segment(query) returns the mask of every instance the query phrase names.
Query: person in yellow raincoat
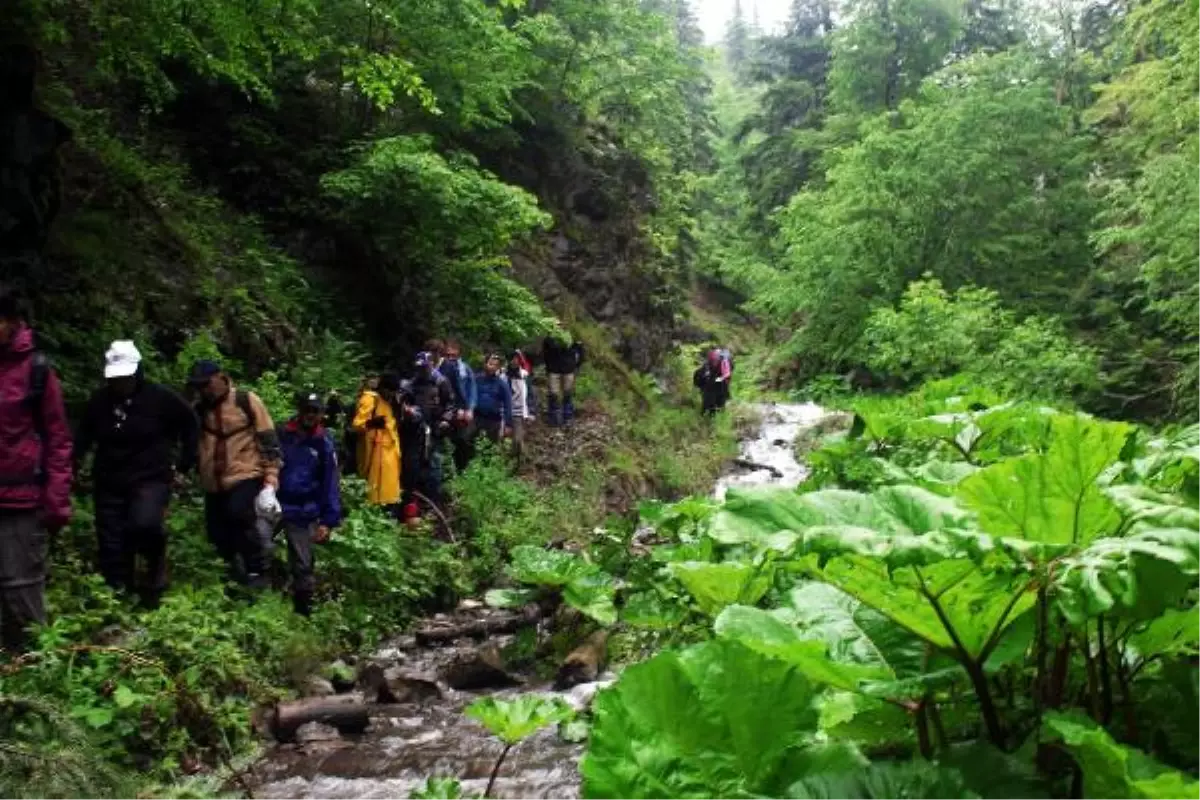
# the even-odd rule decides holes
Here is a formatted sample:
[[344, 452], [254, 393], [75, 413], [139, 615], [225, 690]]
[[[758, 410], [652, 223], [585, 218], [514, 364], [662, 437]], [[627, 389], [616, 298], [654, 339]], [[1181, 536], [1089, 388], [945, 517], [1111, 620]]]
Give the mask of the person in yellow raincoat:
[[369, 503], [390, 507], [399, 503], [401, 490], [400, 479], [401, 448], [395, 406], [399, 389], [399, 379], [394, 375], [381, 376], [377, 390], [367, 389], [360, 396], [352, 426], [359, 433], [358, 454], [359, 475], [367, 481], [368, 487], [367, 499]]

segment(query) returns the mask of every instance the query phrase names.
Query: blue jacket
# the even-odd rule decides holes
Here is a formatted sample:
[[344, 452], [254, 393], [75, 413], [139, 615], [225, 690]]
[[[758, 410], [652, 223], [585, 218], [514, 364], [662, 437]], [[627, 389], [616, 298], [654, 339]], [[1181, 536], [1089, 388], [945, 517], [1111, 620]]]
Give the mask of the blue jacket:
[[438, 369], [448, 380], [455, 395], [456, 405], [465, 410], [475, 411], [477, 404], [477, 389], [475, 375], [465, 362], [460, 359], [455, 363], [445, 360]]
[[512, 426], [512, 397], [511, 390], [508, 384], [500, 374], [489, 376], [482, 372], [477, 378], [477, 400], [476, 414], [477, 418], [495, 419], [502, 418], [506, 426]]
[[283, 510], [283, 519], [287, 522], [307, 524], [315, 521], [332, 528], [341, 522], [341, 506], [336, 453], [332, 437], [321, 427], [305, 432], [294, 418], [278, 429], [283, 463], [280, 473], [277, 496]]

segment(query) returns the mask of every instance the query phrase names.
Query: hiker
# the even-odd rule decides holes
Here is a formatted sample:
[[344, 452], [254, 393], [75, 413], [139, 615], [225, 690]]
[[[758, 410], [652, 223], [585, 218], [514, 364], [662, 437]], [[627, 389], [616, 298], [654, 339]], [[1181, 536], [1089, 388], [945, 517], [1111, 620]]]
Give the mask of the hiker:
[[445, 349], [445, 343], [441, 340], [436, 338], [432, 338], [425, 341], [422, 352], [427, 353], [432, 361], [434, 370], [440, 370], [441, 366], [444, 361]]
[[548, 397], [547, 420], [551, 426], [568, 425], [572, 420], [575, 412], [573, 398], [576, 375], [584, 360], [584, 352], [581, 344], [576, 341], [569, 343], [567, 339], [561, 332], [545, 337], [543, 344], [543, 358], [546, 368], [548, 380]]
[[511, 351], [504, 378], [510, 389], [512, 406], [511, 438], [513, 443], [513, 452], [519, 467], [523, 458], [526, 425], [533, 419], [532, 409], [536, 407], [532, 394], [529, 363], [520, 349]]
[[270, 520], [279, 516], [281, 508], [276, 495], [280, 462], [278, 438], [269, 412], [256, 394], [236, 388], [219, 363], [202, 359], [194, 364], [188, 379], [188, 386], [200, 396], [196, 408], [201, 426], [198, 459], [199, 481], [205, 492], [205, 521], [208, 538], [227, 565], [229, 578], [256, 591], [267, 586], [268, 546], [260, 531], [259, 519]]
[[508, 383], [501, 373], [504, 361], [500, 354], [494, 353], [487, 356], [483, 371], [477, 377], [477, 395], [476, 418], [479, 431], [494, 443], [499, 444], [511, 429], [513, 416], [512, 393]]
[[405, 491], [404, 502], [406, 509], [413, 503], [412, 490], [420, 491], [431, 501], [440, 505], [442, 501], [441, 490], [442, 474], [441, 443], [450, 432], [454, 413], [454, 394], [449, 382], [436, 368], [436, 357], [432, 351], [422, 351], [414, 358], [414, 374], [407, 386], [415, 413], [406, 415], [403, 425], [404, 463], [402, 485]]
[[[167, 585], [167, 536], [164, 523], [173, 483], [192, 470], [196, 461], [199, 427], [194, 411], [178, 393], [145, 379], [140, 352], [131, 340], [114, 340], [105, 355], [105, 386], [92, 394], [85, 408], [74, 441], [75, 475], [79, 475], [84, 460], [94, 444], [96, 450], [92, 471], [99, 570], [106, 583], [115, 590], [136, 594], [144, 608], [156, 608]], [[135, 580], [137, 557], [145, 560], [146, 576], [142, 583]]]
[[354, 419], [364, 402], [364, 396], [369, 393], [373, 396], [369, 402], [373, 404], [378, 392], [379, 377], [375, 374], [368, 374], [361, 382], [355, 399], [354, 414], [347, 413], [343, 440], [347, 450], [346, 457], [344, 461], [346, 474], [364, 476], [366, 471], [366, 464], [367, 452], [362, 437], [354, 427]]
[[396, 411], [397, 395], [400, 389], [398, 376], [386, 373], [377, 382], [378, 391], [366, 390], [360, 399], [353, 422], [353, 428], [358, 434], [360, 476], [367, 481], [367, 503], [386, 507], [395, 506], [400, 501], [400, 469], [401, 449]]
[[44, 595], [48, 538], [70, 521], [71, 443], [59, 379], [44, 355], [35, 349], [35, 336], [28, 323], [24, 305], [13, 288], [0, 284], [0, 647], [14, 654], [24, 652], [28, 642], [28, 625], [46, 623]]
[[321, 422], [325, 407], [317, 393], [300, 393], [296, 405], [296, 413], [278, 432], [283, 463], [280, 473], [278, 497], [282, 508], [282, 517], [287, 544], [287, 556], [292, 585], [293, 607], [296, 613], [306, 617], [311, 615], [315, 585], [313, 575], [314, 558], [313, 545], [327, 541], [331, 531], [341, 520], [341, 511], [338, 464], [333, 438]]
[[475, 415], [477, 400], [477, 388], [474, 373], [461, 357], [461, 346], [456, 340], [448, 340], [444, 346], [444, 359], [438, 370], [447, 378], [454, 395], [455, 410], [450, 433], [453, 446], [453, 456], [456, 469], [459, 473], [465, 471], [474, 453], [474, 438], [476, 434]]
[[707, 353], [703, 362], [693, 375], [693, 383], [702, 393], [702, 412], [706, 415], [710, 416], [723, 409], [728, 399], [728, 383], [731, 372], [728, 362], [721, 359], [718, 349], [711, 349]]
[[0, 275], [15, 279], [36, 280], [41, 262], [41, 252], [60, 203], [58, 150], [73, 137], [70, 129], [60, 121], [35, 106], [34, 98], [37, 55], [33, 49], [23, 44], [7, 44], [0, 52]]

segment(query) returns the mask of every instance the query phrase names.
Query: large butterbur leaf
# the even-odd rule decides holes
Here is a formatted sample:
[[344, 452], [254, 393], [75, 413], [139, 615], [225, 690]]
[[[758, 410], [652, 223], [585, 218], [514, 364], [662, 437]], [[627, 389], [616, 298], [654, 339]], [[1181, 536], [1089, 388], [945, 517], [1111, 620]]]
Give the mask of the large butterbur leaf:
[[960, 482], [958, 494], [965, 504], [976, 511], [984, 531], [997, 536], [1016, 537], [1047, 545], [1082, 546], [1098, 537], [1114, 533], [1121, 520], [1117, 508], [1100, 489], [1097, 479], [1118, 460], [1131, 431], [1128, 425], [1100, 421], [1077, 415], [1060, 415], [1052, 420], [1052, 440], [1046, 452], [1009, 459], [982, 470]]
[[1059, 606], [1068, 619], [1075, 622], [1116, 609], [1144, 619], [1156, 616], [1177, 603], [1190, 588], [1194, 588], [1200, 565], [1200, 534], [1194, 529], [1168, 528], [1164, 529], [1135, 527], [1128, 536], [1098, 539], [1078, 553], [1060, 560], [1053, 574], [1053, 591]]
[[551, 550], [530, 545], [522, 545], [512, 548], [508, 573], [513, 579], [522, 583], [552, 587], [561, 587], [580, 577], [594, 574], [598, 568], [574, 554], [559, 550]]
[[770, 569], [761, 568], [751, 564], [736, 562], [713, 563], [697, 562], [672, 563], [671, 572], [684, 586], [705, 613], [714, 617], [726, 607], [735, 604], [754, 605], [765, 595], [771, 584]]
[[962, 776], [957, 770], [924, 761], [875, 762], [861, 770], [833, 774], [825, 773], [802, 779], [789, 787], [787, 796], [791, 798], [824, 798], [845, 800], [851, 798], [890, 800], [894, 798], [976, 798], [981, 797], [967, 787]]
[[1051, 713], [1043, 719], [1043, 729], [1048, 738], [1061, 741], [1070, 752], [1082, 771], [1084, 796], [1090, 798], [1192, 798], [1200, 796], [1200, 784], [1192, 777], [1163, 765], [1138, 750], [1120, 745], [1111, 738], [1106, 731], [1086, 716], [1074, 713], [1067, 714]]
[[597, 696], [588, 751], [581, 765], [585, 797], [784, 797], [790, 785], [808, 775], [858, 771], [867, 762], [850, 746], [819, 743], [815, 737], [818, 722], [813, 684], [794, 666], [761, 655], [732, 641], [714, 640], [679, 653], [667, 652], [625, 670], [617, 683]]
[[1150, 622], [1147, 626], [1131, 635], [1127, 641], [1128, 646], [1142, 659], [1166, 655], [1195, 655], [1200, 648], [1200, 608], [1194, 606], [1187, 610], [1171, 610]]
[[978, 659], [989, 645], [998, 640], [1003, 631], [1034, 604], [1036, 598], [1028, 578], [1018, 575], [984, 572], [973, 561], [960, 559], [943, 561], [922, 567], [910, 567], [888, 571], [886, 566], [869, 557], [847, 556], [832, 560], [821, 571], [820, 576], [916, 635], [943, 650]]

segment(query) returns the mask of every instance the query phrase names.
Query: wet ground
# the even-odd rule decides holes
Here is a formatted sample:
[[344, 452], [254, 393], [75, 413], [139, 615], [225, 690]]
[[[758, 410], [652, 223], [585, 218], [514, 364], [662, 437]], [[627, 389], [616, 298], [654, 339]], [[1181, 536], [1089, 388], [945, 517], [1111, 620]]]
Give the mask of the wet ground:
[[[362, 734], [344, 735], [317, 722], [301, 727], [296, 742], [275, 746], [253, 771], [254, 795], [263, 798], [406, 798], [432, 777], [458, 777], [466, 794], [482, 795], [503, 745], [462, 712], [465, 706], [480, 696], [510, 697], [523, 692], [553, 693], [550, 684], [527, 675], [489, 672], [497, 651], [511, 642], [511, 635], [492, 636], [485, 642], [463, 639], [444, 646], [420, 646], [413, 636], [400, 637], [369, 659], [403, 686], [410, 684], [426, 697], [415, 702], [370, 705], [370, 724]], [[794, 486], [806, 476], [805, 468], [795, 460], [792, 444], [800, 429], [816, 424], [827, 413], [813, 404], [762, 404], [756, 407], [763, 419], [759, 435], [742, 443], [741, 458], [765, 468], [741, 468], [723, 477], [716, 486], [716, 497], [723, 497], [728, 488], [759, 485]], [[491, 796], [502, 798], [578, 798], [581, 782], [577, 767], [585, 746], [563, 740], [556, 727], [548, 727], [513, 747], [500, 771]], [[602, 680], [557, 693], [579, 708], [613, 676], [602, 676]], [[490, 610], [470, 608], [433, 620], [444, 626], [488, 617]], [[463, 665], [479, 673], [467, 681], [463, 676]], [[473, 685], [473, 689], [454, 689], [450, 685]], [[518, 679], [520, 685], [499, 686]]]

